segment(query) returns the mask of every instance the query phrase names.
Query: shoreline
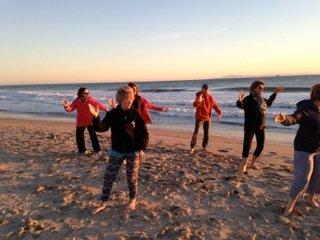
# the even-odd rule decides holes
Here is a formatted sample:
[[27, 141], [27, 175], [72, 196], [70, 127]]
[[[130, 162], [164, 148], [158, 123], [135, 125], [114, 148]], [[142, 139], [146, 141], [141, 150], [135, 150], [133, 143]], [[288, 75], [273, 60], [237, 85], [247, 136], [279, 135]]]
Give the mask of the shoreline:
[[[64, 117], [62, 116], [58, 116], [35, 114], [18, 113], [2, 112], [0, 110], [0, 119], [8, 119], [27, 120], [34, 121], [32, 120], [50, 122], [73, 123], [75, 126], [75, 116], [68, 116]], [[224, 137], [232, 139], [241, 140], [242, 142], [243, 136], [243, 127], [236, 125], [230, 125], [224, 124], [217, 122], [213, 122], [210, 128], [210, 136], [220, 137]], [[287, 130], [284, 126], [282, 130], [278, 129], [266, 129], [266, 141], [275, 144], [282, 144], [293, 145], [293, 140], [295, 135], [295, 131]], [[156, 123], [154, 124], [148, 125], [148, 129], [152, 129], [161, 131], [162, 130], [177, 132], [181, 132], [190, 134], [190, 139], [193, 132], [194, 124], [186, 124], [181, 126], [180, 124], [171, 124]], [[202, 130], [200, 128], [200, 135]]]

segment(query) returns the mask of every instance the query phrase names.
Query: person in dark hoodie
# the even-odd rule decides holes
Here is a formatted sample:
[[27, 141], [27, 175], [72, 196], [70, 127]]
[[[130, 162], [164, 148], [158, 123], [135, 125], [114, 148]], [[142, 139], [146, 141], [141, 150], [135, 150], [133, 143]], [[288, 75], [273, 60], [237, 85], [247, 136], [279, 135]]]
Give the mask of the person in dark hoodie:
[[256, 148], [251, 159], [251, 163], [250, 167], [257, 170], [260, 169], [256, 164], [256, 161], [263, 151], [265, 138], [265, 117], [268, 107], [270, 107], [276, 98], [277, 94], [284, 91], [284, 88], [281, 86], [275, 88], [272, 95], [267, 99], [263, 97], [263, 93], [265, 85], [263, 81], [258, 80], [253, 82], [250, 87], [250, 94], [245, 97], [245, 93], [241, 90], [237, 101], [237, 107], [244, 110], [245, 114], [244, 131], [244, 135], [242, 155], [242, 159], [241, 171], [246, 174], [247, 170], [247, 166], [249, 158], [249, 153], [252, 143], [254, 135], [256, 136], [257, 144]]
[[134, 100], [134, 94], [132, 89], [128, 86], [123, 86], [117, 91], [116, 100], [118, 103], [117, 107], [106, 113], [105, 117], [101, 122], [99, 116], [99, 108], [91, 106], [89, 106], [91, 112], [95, 117], [93, 121], [95, 129], [99, 132], [109, 130], [111, 127], [111, 142], [110, 157], [106, 169], [101, 198], [102, 203], [97, 209], [93, 210], [93, 214], [103, 211], [107, 208], [107, 201], [109, 200], [113, 184], [117, 178], [118, 172], [124, 160], [126, 160], [126, 167], [127, 181], [129, 189], [129, 202], [127, 208], [128, 211], [133, 210], [136, 205], [138, 178], [138, 172], [140, 164], [140, 159], [148, 144], [149, 136], [145, 122], [140, 116], [138, 112], [133, 108], [132, 104]]
[[315, 195], [320, 193], [320, 84], [315, 84], [311, 90], [310, 99], [301, 101], [297, 105], [297, 109], [293, 114], [287, 115], [280, 113], [276, 115], [275, 122], [280, 123], [283, 125], [288, 126], [295, 124], [300, 124], [294, 140], [294, 177], [290, 192], [290, 199], [283, 214], [286, 217], [290, 215], [293, 211], [301, 212], [295, 208], [296, 201], [306, 192], [309, 194], [308, 201], [313, 207], [319, 207], [319, 204], [315, 200]]

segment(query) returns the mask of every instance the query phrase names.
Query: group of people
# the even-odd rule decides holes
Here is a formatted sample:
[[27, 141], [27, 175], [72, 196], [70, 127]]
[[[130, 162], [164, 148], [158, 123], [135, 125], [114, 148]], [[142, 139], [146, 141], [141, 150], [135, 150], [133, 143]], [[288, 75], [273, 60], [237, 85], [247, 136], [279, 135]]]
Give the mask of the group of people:
[[[101, 151], [96, 133], [111, 130], [111, 147], [109, 153], [109, 160], [105, 172], [101, 199], [102, 203], [98, 208], [93, 210], [93, 215], [106, 209], [112, 187], [122, 163], [126, 159], [126, 171], [129, 190], [129, 199], [127, 210], [135, 209], [136, 204], [138, 175], [138, 171], [149, 141], [148, 130], [146, 124], [152, 123], [149, 110], [167, 112], [169, 108], [156, 106], [140, 95], [136, 84], [131, 82], [127, 85], [119, 88], [116, 94], [116, 101], [109, 99], [109, 104], [112, 108], [109, 112], [107, 107], [90, 96], [87, 88], [79, 88], [77, 99], [70, 103], [63, 99], [62, 104], [67, 112], [77, 110], [77, 121], [76, 136], [79, 153], [87, 153], [84, 142], [84, 130], [88, 129], [94, 152], [100, 155]], [[294, 142], [294, 177], [290, 193], [290, 198], [283, 214], [288, 217], [292, 212], [300, 212], [295, 207], [295, 203], [306, 191], [309, 195], [308, 200], [313, 207], [320, 207], [315, 199], [315, 195], [320, 193], [320, 84], [315, 84], [311, 90], [310, 99], [304, 100], [297, 104], [297, 109], [293, 114], [287, 115], [280, 113], [275, 116], [275, 122], [287, 126], [295, 124], [300, 124]], [[240, 91], [236, 104], [238, 108], [243, 109], [245, 114], [241, 172], [246, 174], [248, 167], [258, 170], [256, 162], [263, 150], [265, 141], [265, 121], [267, 110], [272, 105], [278, 93], [284, 92], [284, 88], [280, 86], [275, 88], [272, 95], [267, 99], [263, 94], [265, 85], [264, 81], [255, 81], [250, 86], [249, 95], [245, 96], [244, 92]], [[203, 133], [202, 149], [207, 152], [209, 137], [209, 129], [213, 110], [217, 113], [219, 120], [222, 116], [222, 111], [216, 101], [210, 93], [208, 85], [203, 84], [201, 91], [197, 92], [193, 105], [195, 109], [195, 128], [191, 140], [191, 154], [194, 153], [200, 126], [203, 126]], [[256, 137], [257, 145], [252, 157], [248, 158], [254, 135]], [[107, 113], [101, 121], [99, 114], [102, 110]]]

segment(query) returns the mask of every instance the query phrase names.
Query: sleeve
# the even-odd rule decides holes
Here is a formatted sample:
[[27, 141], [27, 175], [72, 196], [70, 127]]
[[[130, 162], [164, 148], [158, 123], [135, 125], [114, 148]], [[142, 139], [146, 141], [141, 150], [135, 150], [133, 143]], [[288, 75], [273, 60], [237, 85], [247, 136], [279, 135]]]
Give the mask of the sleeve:
[[214, 98], [211, 96], [211, 102], [212, 108], [216, 111], [214, 112], [218, 113], [220, 116], [222, 112]]
[[90, 101], [93, 106], [98, 106], [99, 108], [99, 110], [104, 111], [106, 111], [104, 112], [108, 111], [107, 107], [105, 105], [93, 98], [91, 98], [91, 101]]
[[284, 120], [281, 124], [285, 126], [288, 126], [296, 124], [301, 122], [303, 119], [304, 114], [303, 113], [301, 110], [299, 110], [295, 111], [293, 114], [287, 115], [285, 115], [285, 122]]
[[147, 108], [148, 109], [156, 111], [160, 111], [162, 112], [164, 108], [165, 107], [159, 107], [153, 104], [149, 101], [146, 99], [142, 97], [142, 101], [143, 103]]
[[149, 134], [145, 123], [138, 113], [136, 113], [135, 120], [135, 134], [134, 139], [136, 151], [137, 150], [139, 151], [144, 150], [142, 151], [146, 150], [149, 140]]
[[103, 132], [108, 131], [111, 125], [111, 122], [112, 112], [110, 111], [106, 113], [105, 117], [101, 122], [100, 116], [96, 117], [93, 118], [93, 125], [96, 131], [99, 132]]
[[196, 94], [196, 98], [193, 103], [193, 107], [196, 107], [194, 108], [198, 107], [201, 102], [199, 100], [198, 102], [198, 97]]
[[65, 108], [65, 111], [70, 112], [74, 111], [76, 108], [76, 104], [77, 106], [76, 101], [78, 99], [75, 99], [72, 103]]
[[243, 102], [244, 101], [237, 100], [236, 105], [238, 108], [243, 109], [244, 109]]
[[263, 99], [265, 100], [268, 107], [270, 107], [276, 98], [277, 94], [275, 93], [274, 93], [268, 98], [270, 99]]

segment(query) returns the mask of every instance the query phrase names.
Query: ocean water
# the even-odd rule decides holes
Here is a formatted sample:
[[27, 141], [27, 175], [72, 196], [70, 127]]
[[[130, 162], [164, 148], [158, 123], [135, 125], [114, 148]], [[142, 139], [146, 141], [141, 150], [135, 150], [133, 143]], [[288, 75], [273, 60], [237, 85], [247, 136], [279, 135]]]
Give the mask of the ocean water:
[[[195, 97], [195, 93], [200, 90], [202, 84], [207, 83], [211, 92], [223, 111], [223, 117], [220, 123], [214, 115], [213, 120], [214, 129], [242, 130], [243, 126], [244, 116], [243, 110], [236, 108], [236, 102], [239, 90], [244, 90], [248, 95], [248, 89], [252, 81], [256, 80], [256, 78], [234, 78], [232, 79], [221, 79], [182, 81], [159, 82], [148, 82], [138, 83], [140, 90], [140, 94], [148, 99], [156, 105], [169, 107], [170, 111], [166, 113], [152, 112], [153, 126], [165, 126], [169, 128], [192, 130], [194, 123], [194, 109], [192, 105]], [[84, 86], [88, 88], [92, 96], [106, 104], [106, 98], [114, 97], [117, 88], [126, 83], [90, 83], [88, 84], [64, 84], [42, 85], [6, 86], [0, 86], [0, 110], [2, 113], [26, 115], [38, 118], [70, 119], [75, 119], [75, 113], [66, 113], [61, 106], [60, 102], [63, 97], [70, 101], [74, 99], [79, 87]], [[267, 117], [267, 128], [274, 132], [283, 131], [294, 133], [297, 127], [285, 127], [275, 124], [273, 120], [275, 114], [279, 112], [288, 113], [294, 112], [298, 101], [308, 98], [311, 86], [320, 82], [320, 75], [313, 76], [287, 76], [267, 77], [263, 78], [266, 84], [265, 97], [269, 97], [274, 87], [281, 85], [285, 87], [285, 93], [279, 94], [272, 107], [268, 110]]]

